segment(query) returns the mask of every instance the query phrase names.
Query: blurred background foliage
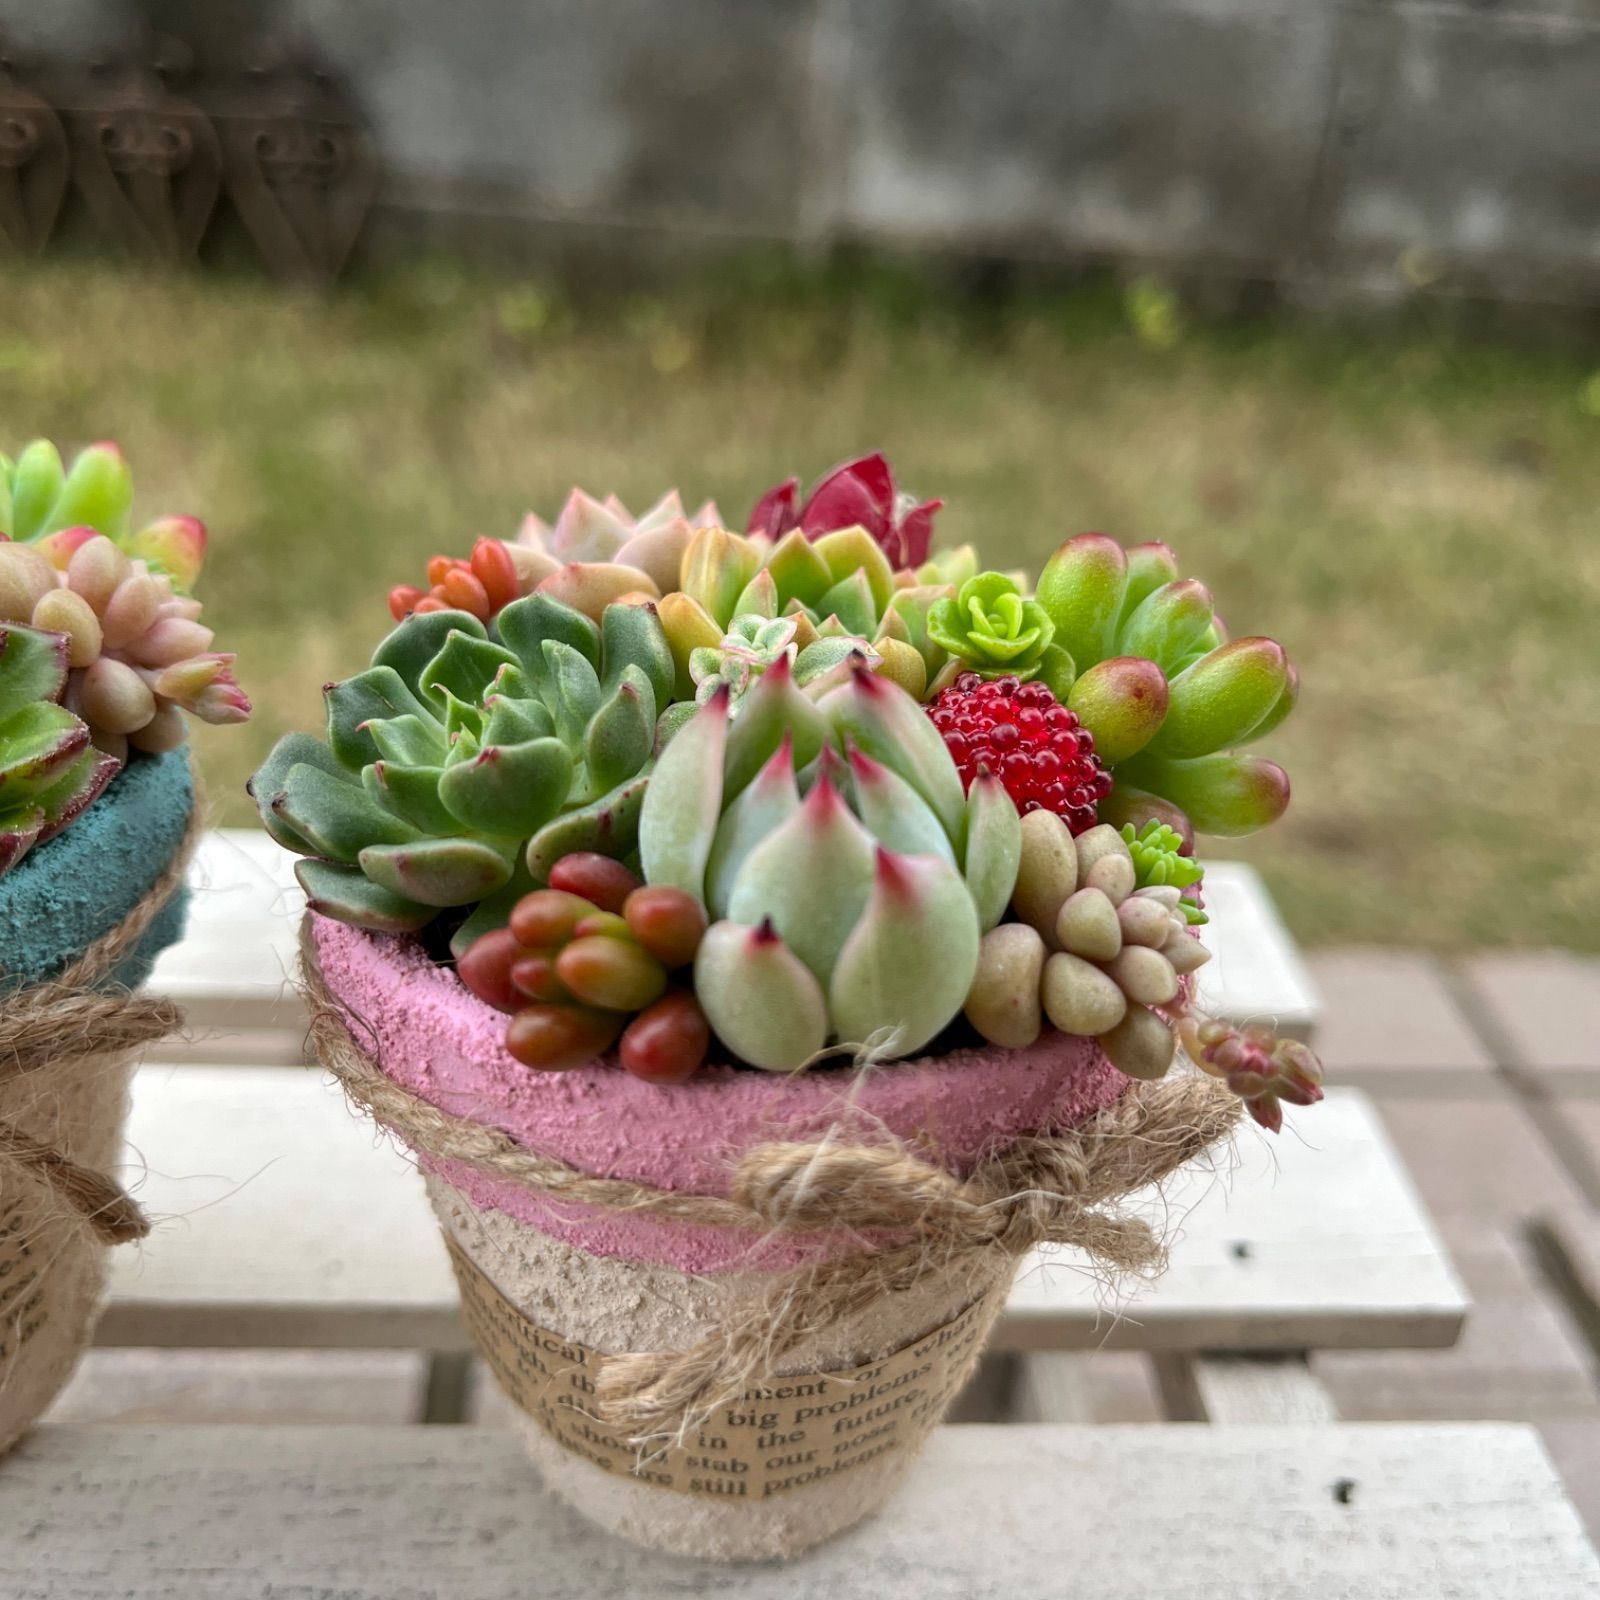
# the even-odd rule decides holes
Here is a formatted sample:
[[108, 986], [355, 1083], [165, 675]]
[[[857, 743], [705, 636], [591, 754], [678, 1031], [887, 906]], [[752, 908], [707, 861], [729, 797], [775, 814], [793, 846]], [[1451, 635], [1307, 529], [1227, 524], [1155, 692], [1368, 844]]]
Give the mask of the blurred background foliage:
[[572, 483], [642, 508], [671, 484], [740, 527], [757, 493], [792, 471], [809, 480], [840, 458], [881, 446], [906, 487], [946, 497], [939, 542], [977, 541], [990, 565], [1038, 567], [1058, 541], [1084, 529], [1167, 541], [1213, 590], [1233, 633], [1270, 632], [1289, 648], [1308, 684], [1299, 712], [1267, 747], [1293, 774], [1295, 804], [1272, 832], [1220, 848], [1259, 864], [1301, 940], [1411, 943], [1442, 949], [1527, 942], [1600, 950], [1600, 855], [1590, 842], [1600, 755], [1600, 371], [1570, 343], [1531, 348], [1447, 327], [1427, 305], [1364, 328], [1269, 315], [1200, 317], [1157, 278], [1044, 286], [978, 272], [961, 280], [864, 258], [808, 266], [759, 253], [647, 293], [594, 281], [580, 289], [440, 258], [353, 280], [331, 299], [298, 298], [251, 279], [143, 276], [91, 260], [0, 266], [0, 420], [8, 449], [42, 433], [68, 446], [114, 436], [131, 455], [140, 510], [200, 513], [213, 534], [201, 596], [258, 709], [246, 730], [201, 730], [200, 752], [218, 820], [249, 821], [242, 781], [280, 732], [318, 722], [320, 684], [359, 667], [389, 623], [383, 597], [439, 550], [465, 555], [478, 534], [510, 535], [529, 508], [552, 518]]

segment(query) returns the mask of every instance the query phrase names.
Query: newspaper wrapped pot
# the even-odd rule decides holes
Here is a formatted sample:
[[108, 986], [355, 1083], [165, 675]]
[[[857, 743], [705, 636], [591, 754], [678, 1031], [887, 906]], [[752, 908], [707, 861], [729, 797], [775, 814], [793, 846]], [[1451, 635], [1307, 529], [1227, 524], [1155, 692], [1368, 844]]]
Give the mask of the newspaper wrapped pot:
[[181, 1019], [173, 1006], [129, 993], [146, 978], [155, 956], [181, 935], [186, 906], [181, 874], [193, 833], [194, 793], [186, 751], [136, 759], [82, 817], [0, 879], [0, 1453], [16, 1441], [55, 1398], [90, 1339], [103, 1291], [109, 1247], [145, 1233], [140, 1211], [107, 1174], [120, 1157], [132, 1068], [139, 1046], [170, 1031]]
[[1228, 1097], [1205, 1081], [1131, 1087], [1090, 1042], [1053, 1035], [1026, 1051], [965, 1051], [866, 1071], [822, 1070], [792, 1078], [721, 1066], [669, 1089], [642, 1083], [609, 1063], [555, 1075], [529, 1072], [503, 1050], [504, 1022], [410, 940], [384, 937], [312, 917], [305, 931], [306, 976], [319, 1052], [350, 1093], [417, 1151], [454, 1262], [473, 1341], [524, 1416], [527, 1447], [553, 1490], [604, 1527], [656, 1549], [731, 1560], [791, 1556], [862, 1518], [884, 1501], [974, 1364], [1022, 1253], [1046, 1238], [1082, 1244], [1111, 1268], [1149, 1267], [1160, 1255], [1147, 1227], [1101, 1209], [1222, 1136], [1237, 1114]]

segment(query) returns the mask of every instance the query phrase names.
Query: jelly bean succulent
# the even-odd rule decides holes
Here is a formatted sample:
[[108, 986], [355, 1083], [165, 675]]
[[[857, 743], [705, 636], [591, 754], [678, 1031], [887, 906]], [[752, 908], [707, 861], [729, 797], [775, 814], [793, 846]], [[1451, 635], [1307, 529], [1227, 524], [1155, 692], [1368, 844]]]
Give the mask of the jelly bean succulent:
[[1120, 822], [1160, 819], [1188, 839], [1194, 831], [1226, 835], [1248, 834], [1278, 819], [1289, 801], [1289, 781], [1282, 768], [1262, 758], [1238, 753], [1235, 747], [1263, 737], [1287, 718], [1297, 698], [1298, 678], [1281, 646], [1266, 637], [1226, 639], [1207, 588], [1193, 579], [1179, 579], [1176, 559], [1165, 545], [1150, 543], [1126, 549], [1102, 534], [1083, 534], [1062, 544], [1040, 575], [1034, 599], [1054, 625], [1054, 642], [1074, 664], [1065, 700], [1093, 734], [1097, 753], [1114, 774], [1116, 787], [1100, 816]]
[[1015, 880], [1020, 842], [1018, 814], [997, 780], [984, 780], [967, 793], [935, 730], [910, 695], [857, 661], [847, 678], [814, 702], [795, 686], [787, 659], [780, 659], [749, 691], [739, 717], [730, 718], [727, 691], [720, 688], [667, 745], [650, 780], [640, 824], [640, 855], [646, 883], [677, 888], [705, 903], [711, 922], [695, 958], [694, 993], [715, 1034], [739, 1061], [771, 1071], [795, 1070], [834, 1042], [889, 1059], [921, 1050], [957, 1017], [975, 972], [980, 938], [1003, 915]]
[[882, 550], [894, 570], [915, 569], [928, 560], [933, 518], [944, 502], [940, 499], [919, 502], [915, 496], [898, 492], [890, 463], [882, 453], [876, 452], [840, 465], [823, 476], [802, 504], [799, 498], [799, 480], [793, 477], [763, 494], [749, 517], [745, 532], [777, 541], [795, 529], [812, 541], [835, 530], [862, 527]]
[[524, 894], [510, 912], [508, 926], [482, 934], [463, 952], [457, 967], [464, 985], [489, 1004], [512, 1015], [505, 1040], [510, 1055], [537, 1070], [560, 1071], [588, 1064], [615, 1046], [619, 1063], [635, 1076], [654, 1083], [681, 1083], [701, 1066], [710, 1043], [709, 1028], [686, 979], [707, 924], [700, 901], [676, 888], [645, 886], [624, 864], [596, 852], [577, 852], [553, 865], [547, 887]]
[[413, 614], [379, 645], [367, 670], [326, 689], [327, 741], [296, 732], [280, 741], [249, 785], [269, 833], [305, 858], [296, 870], [315, 910], [355, 925], [389, 931], [418, 930], [445, 908], [476, 908], [454, 939], [459, 951], [484, 929], [503, 924], [516, 896], [546, 879], [554, 862], [575, 851], [598, 849], [617, 857], [630, 854], [655, 745], [657, 719], [672, 690], [673, 663], [652, 605], [612, 605], [599, 624], [547, 595], [535, 593], [505, 607], [497, 619], [498, 641], [467, 612]]
[[18, 863], [30, 849], [64, 829], [99, 796], [119, 768], [118, 760], [92, 746], [89, 727], [60, 703], [67, 685], [69, 642], [64, 635], [0, 622], [0, 876]]
[[854, 527], [812, 538], [795, 528], [775, 542], [709, 527], [694, 534], [684, 555], [677, 592], [664, 595], [659, 610], [678, 668], [677, 691], [680, 699], [694, 696], [696, 650], [723, 651], [731, 630], [748, 631], [752, 619], [796, 618], [796, 646], [802, 651], [818, 637], [866, 640], [877, 658], [875, 668], [918, 698], [946, 656], [925, 630], [928, 609], [947, 589], [897, 585], [895, 573], [883, 551], [862, 528]]
[[12, 537], [0, 542], [0, 619], [65, 634], [69, 642], [69, 677], [63, 702], [87, 723], [97, 746], [121, 760], [130, 748], [160, 753], [183, 743], [183, 712], [216, 725], [243, 722], [251, 705], [232, 674], [234, 655], [211, 650], [214, 634], [200, 620], [201, 604], [188, 593], [199, 572], [205, 551], [205, 527], [194, 518], [168, 517], [130, 533], [131, 481], [124, 458], [112, 444], [91, 446], [64, 472], [54, 445], [38, 440], [0, 470], [0, 506]]
[[509, 601], [541, 588], [597, 619], [605, 604], [632, 593], [658, 597], [676, 587], [682, 559], [693, 530], [721, 522], [716, 507], [708, 501], [691, 515], [686, 514], [677, 491], [672, 489], [636, 519], [614, 495], [601, 502], [575, 488], [552, 526], [530, 512], [514, 541], [480, 537], [466, 560], [436, 554], [427, 565], [427, 590], [404, 584], [390, 591], [389, 609], [396, 622], [415, 611], [464, 610], [489, 624]]

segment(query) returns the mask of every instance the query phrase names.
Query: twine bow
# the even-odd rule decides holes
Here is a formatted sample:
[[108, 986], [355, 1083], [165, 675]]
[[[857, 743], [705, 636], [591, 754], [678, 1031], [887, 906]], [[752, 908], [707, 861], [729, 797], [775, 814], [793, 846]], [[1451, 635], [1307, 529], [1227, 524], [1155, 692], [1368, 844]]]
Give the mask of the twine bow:
[[595, 1401], [600, 1420], [628, 1431], [640, 1445], [680, 1441], [720, 1407], [734, 1402], [797, 1347], [883, 1298], [937, 1277], [952, 1300], [1004, 1295], [1018, 1258], [1042, 1242], [1076, 1246], [1109, 1274], [1148, 1274], [1164, 1262], [1164, 1248], [1146, 1220], [1109, 1209], [1117, 1200], [1162, 1178], [1230, 1132], [1239, 1117], [1239, 1101], [1211, 1078], [1185, 1075], [1157, 1083], [1135, 1082], [1116, 1103], [1064, 1135], [1023, 1137], [963, 1178], [877, 1131], [871, 1143], [848, 1140], [837, 1126], [815, 1142], [768, 1143], [748, 1149], [734, 1170], [729, 1197], [679, 1193], [582, 1171], [518, 1145], [502, 1131], [449, 1115], [395, 1082], [359, 1046], [317, 966], [307, 920], [302, 929], [303, 983], [317, 1055], [353, 1100], [427, 1160], [460, 1163], [559, 1200], [758, 1234], [843, 1234], [856, 1240], [850, 1252], [766, 1276], [762, 1290], [730, 1308], [711, 1334], [684, 1350], [610, 1355], [598, 1373]]
[[[182, 1009], [168, 999], [101, 987], [108, 974], [136, 950], [142, 937], [184, 880], [185, 870], [201, 830], [197, 805], [176, 855], [128, 915], [53, 979], [5, 993], [0, 1000], [0, 1090], [65, 1061], [133, 1049], [175, 1031], [183, 1022]], [[25, 1134], [15, 1121], [0, 1118], [0, 1169], [32, 1175], [46, 1183], [62, 1203], [108, 1245], [145, 1237], [150, 1226], [139, 1205], [110, 1177], [74, 1161], [58, 1147]]]

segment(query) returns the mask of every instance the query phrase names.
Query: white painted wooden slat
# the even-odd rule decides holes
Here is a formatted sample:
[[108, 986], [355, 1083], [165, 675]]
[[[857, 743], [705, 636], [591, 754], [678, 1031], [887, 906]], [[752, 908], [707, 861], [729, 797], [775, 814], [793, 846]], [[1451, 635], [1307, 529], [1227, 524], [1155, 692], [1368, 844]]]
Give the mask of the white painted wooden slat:
[[1338, 1415], [1330, 1396], [1313, 1374], [1303, 1356], [1244, 1355], [1201, 1356], [1167, 1353], [1154, 1358], [1167, 1416], [1174, 1421], [1203, 1421], [1225, 1426], [1271, 1424], [1319, 1425], [1333, 1423]]
[[[111, 1305], [99, 1333], [104, 1343], [190, 1345], [308, 1345], [461, 1348], [454, 1285], [417, 1177], [392, 1146], [349, 1110], [316, 1070], [146, 1067], [136, 1077], [127, 1179], [161, 1224], [143, 1245], [115, 1253]], [[1277, 1143], [1247, 1130], [1237, 1172], [1187, 1176], [1141, 1206], [1149, 1215], [1182, 1221], [1168, 1274], [1147, 1287], [1120, 1322], [1091, 1277], [1063, 1262], [1026, 1264], [995, 1338], [995, 1349], [1300, 1349], [1445, 1344], [1457, 1334], [1467, 1302], [1367, 1100], [1356, 1091], [1333, 1091], [1323, 1105], [1299, 1114]]]
[[[190, 876], [196, 890], [186, 939], [160, 957], [151, 986], [186, 1005], [194, 1042], [183, 1058], [205, 1063], [270, 1064], [301, 1059], [304, 1017], [288, 979], [295, 970], [297, 926], [304, 899], [293, 877], [293, 857], [256, 829], [224, 829], [205, 836]], [[1274, 1019], [1285, 1034], [1305, 1039], [1314, 1028], [1321, 1007], [1313, 983], [1255, 871], [1240, 862], [1217, 862], [1207, 868], [1207, 902], [1212, 920], [1205, 935], [1215, 957], [1201, 973], [1201, 1000], [1215, 1014], [1236, 1021]]]
[[881, 1515], [787, 1565], [716, 1566], [660, 1556], [603, 1535], [540, 1489], [513, 1436], [454, 1428], [39, 1429], [0, 1471], [0, 1590], [11, 1600], [254, 1600], [270, 1595], [368, 1600], [626, 1600], [714, 1595], [724, 1600], [873, 1600], [911, 1588], [921, 1600], [1006, 1600], [1073, 1595], [1111, 1600], [1443, 1600], [1591, 1600], [1600, 1590], [1600, 1566], [1536, 1437], [1518, 1425], [1207, 1429], [978, 1426], [941, 1429]]

